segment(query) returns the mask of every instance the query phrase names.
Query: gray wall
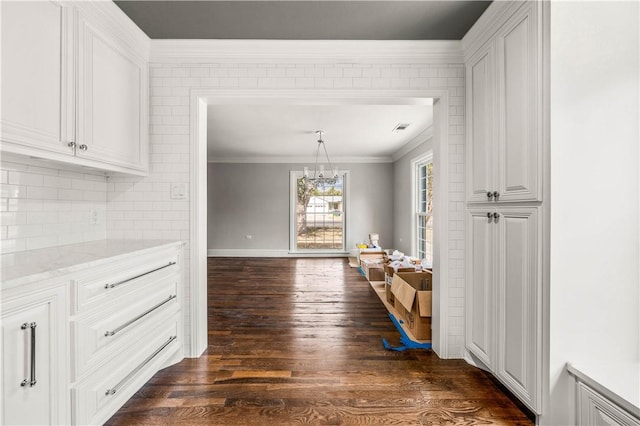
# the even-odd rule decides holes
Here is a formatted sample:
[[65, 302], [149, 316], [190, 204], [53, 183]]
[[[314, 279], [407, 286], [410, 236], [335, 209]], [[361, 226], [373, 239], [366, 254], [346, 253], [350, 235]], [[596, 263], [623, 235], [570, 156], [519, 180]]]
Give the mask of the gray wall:
[[411, 193], [412, 179], [411, 161], [433, 149], [432, 142], [431, 138], [420, 145], [393, 163], [393, 174], [394, 178], [393, 195], [393, 199], [394, 211], [393, 209], [394, 224], [393, 233], [394, 237], [392, 247], [401, 251], [408, 255], [416, 255], [412, 246], [412, 226], [414, 219], [414, 213], [412, 210], [412, 200], [413, 194]]
[[[289, 249], [289, 219], [290, 215], [289, 192], [289, 170], [302, 170], [303, 165], [289, 164], [258, 164], [208, 163], [208, 250], [229, 250], [246, 249], [249, 256], [251, 250], [280, 250], [285, 251]], [[366, 241], [370, 232], [380, 233], [382, 247], [390, 247], [393, 241], [393, 163], [379, 164], [337, 164], [338, 169], [350, 172], [347, 220], [348, 233], [347, 250], [355, 249], [356, 242]], [[244, 235], [253, 235], [250, 241]]]

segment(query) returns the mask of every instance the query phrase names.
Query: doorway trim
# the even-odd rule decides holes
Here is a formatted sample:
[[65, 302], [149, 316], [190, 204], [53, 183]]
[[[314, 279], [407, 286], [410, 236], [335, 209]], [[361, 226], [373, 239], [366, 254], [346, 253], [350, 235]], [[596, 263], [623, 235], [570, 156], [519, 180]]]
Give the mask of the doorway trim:
[[[187, 357], [199, 357], [208, 346], [207, 320], [207, 109], [208, 105], [220, 105], [256, 103], [268, 104], [281, 103], [304, 105], [346, 105], [353, 104], [390, 105], [419, 104], [427, 99], [433, 100], [433, 146], [435, 194], [434, 205], [442, 207], [443, 219], [439, 219], [434, 211], [434, 283], [447, 283], [449, 274], [448, 248], [449, 232], [446, 218], [449, 202], [449, 149], [449, 94], [447, 89], [399, 90], [370, 89], [358, 90], [329, 89], [320, 91], [311, 89], [274, 90], [254, 89], [227, 89], [195, 88], [190, 93], [190, 240], [188, 247], [190, 261], [186, 292], [189, 302], [189, 321], [185, 328], [190, 338], [185, 351]], [[442, 358], [448, 358], [448, 318], [449, 294], [447, 285], [434, 286], [433, 297], [433, 319], [432, 334], [433, 350]]]

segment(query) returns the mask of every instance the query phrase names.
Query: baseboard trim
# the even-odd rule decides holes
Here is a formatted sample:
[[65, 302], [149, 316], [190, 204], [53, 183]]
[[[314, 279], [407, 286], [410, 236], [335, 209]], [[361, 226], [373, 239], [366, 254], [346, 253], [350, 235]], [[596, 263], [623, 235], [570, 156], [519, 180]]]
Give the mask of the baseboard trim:
[[257, 258], [262, 257], [285, 258], [318, 257], [346, 257], [350, 256], [350, 253], [292, 253], [287, 250], [275, 249], [209, 249], [207, 252], [208, 257], [246, 257], [250, 258], [253, 257]]

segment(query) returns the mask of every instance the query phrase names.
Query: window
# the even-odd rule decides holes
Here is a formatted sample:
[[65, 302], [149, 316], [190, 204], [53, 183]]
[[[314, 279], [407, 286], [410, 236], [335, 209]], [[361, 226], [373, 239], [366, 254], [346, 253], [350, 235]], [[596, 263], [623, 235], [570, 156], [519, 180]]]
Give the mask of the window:
[[334, 179], [327, 178], [322, 180], [312, 181], [305, 178], [302, 172], [291, 171], [291, 231], [290, 248], [292, 252], [344, 252], [346, 238], [345, 231], [346, 227], [345, 212], [347, 171]]
[[416, 244], [415, 248], [417, 257], [421, 259], [425, 259], [429, 264], [433, 264], [433, 219], [432, 215], [433, 209], [433, 166], [432, 155], [430, 154], [415, 161], [415, 169], [416, 183], [415, 187], [416, 191], [415, 213], [416, 233]]

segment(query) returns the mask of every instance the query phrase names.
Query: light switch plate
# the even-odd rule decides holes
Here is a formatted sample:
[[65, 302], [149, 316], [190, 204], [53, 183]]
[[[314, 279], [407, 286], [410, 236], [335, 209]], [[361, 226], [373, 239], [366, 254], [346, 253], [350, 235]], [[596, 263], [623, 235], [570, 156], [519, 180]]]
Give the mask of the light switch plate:
[[182, 183], [173, 183], [175, 184], [171, 184], [171, 199], [185, 199], [186, 197], [186, 184]]

